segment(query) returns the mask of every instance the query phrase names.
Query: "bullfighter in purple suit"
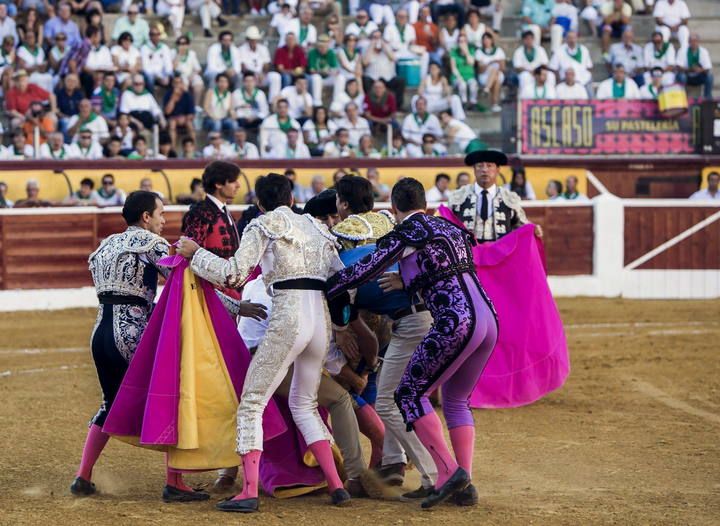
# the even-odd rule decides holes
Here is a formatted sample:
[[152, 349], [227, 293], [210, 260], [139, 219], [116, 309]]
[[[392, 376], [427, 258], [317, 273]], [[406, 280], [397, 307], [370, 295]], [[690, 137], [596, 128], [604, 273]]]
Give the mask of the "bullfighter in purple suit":
[[[471, 245], [475, 243], [471, 235], [442, 218], [429, 216], [424, 213], [426, 205], [423, 186], [415, 179], [403, 178], [392, 189], [392, 206], [398, 224], [393, 231], [377, 241], [377, 250], [355, 264], [340, 271], [328, 280], [328, 300], [334, 300], [346, 291], [378, 277], [388, 267], [398, 261], [403, 283], [410, 293], [420, 292], [434, 320], [433, 326], [415, 351], [395, 392], [395, 399], [409, 429], [413, 429], [432, 456], [438, 471], [438, 478], [434, 489], [422, 503], [422, 508], [429, 508], [450, 497], [457, 501], [459, 497], [469, 496], [478, 502], [470, 477], [474, 443], [474, 423], [468, 400], [494, 348], [498, 329], [495, 312], [475, 273]], [[443, 435], [442, 425], [428, 398], [431, 393], [442, 386], [443, 409], [456, 458], [451, 455]]]

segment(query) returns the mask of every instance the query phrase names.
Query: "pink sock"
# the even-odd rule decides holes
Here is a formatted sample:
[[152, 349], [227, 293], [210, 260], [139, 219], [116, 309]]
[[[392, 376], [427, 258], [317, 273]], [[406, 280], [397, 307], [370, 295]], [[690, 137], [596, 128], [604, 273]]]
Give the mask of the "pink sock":
[[310, 450], [317, 460], [326, 478], [330, 492], [332, 492], [343, 487], [343, 484], [339, 477], [332, 453], [329, 440], [320, 440], [308, 446]]
[[355, 411], [360, 431], [364, 435], [370, 440], [372, 449], [369, 467], [371, 469], [378, 465], [382, 459], [384, 435], [385, 431], [384, 424], [375, 410], [371, 405], [367, 404], [359, 408]]
[[93, 468], [109, 439], [109, 435], [103, 433], [101, 427], [94, 424], [89, 428], [81, 459], [80, 465], [76, 475], [88, 481], [91, 480]]
[[232, 499], [234, 500], [240, 500], [250, 498], [257, 498], [259, 491], [258, 487], [259, 475], [259, 464], [262, 452], [258, 450], [254, 450], [242, 455], [243, 475], [244, 479], [242, 492]]
[[190, 492], [195, 490], [184, 483], [182, 472], [174, 469], [168, 466], [167, 469], [166, 484], [179, 490]]
[[470, 476], [472, 472], [472, 460], [474, 448], [475, 430], [474, 426], [458, 426], [449, 430], [450, 438], [457, 462]]
[[438, 478], [435, 485], [436, 488], [440, 488], [459, 467], [449, 450], [443, 435], [442, 424], [436, 413], [432, 411], [414, 422], [414, 429], [417, 436], [420, 441], [426, 448], [435, 462], [438, 473]]

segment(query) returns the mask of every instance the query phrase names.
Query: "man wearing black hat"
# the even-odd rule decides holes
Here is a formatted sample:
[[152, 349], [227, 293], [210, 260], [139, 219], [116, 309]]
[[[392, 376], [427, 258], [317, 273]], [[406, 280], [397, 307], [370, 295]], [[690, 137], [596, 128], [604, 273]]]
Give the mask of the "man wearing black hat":
[[[476, 183], [472, 185], [467, 185], [450, 194], [448, 206], [456, 216], [476, 238], [480, 242], [494, 241], [523, 225], [529, 222], [520, 204], [522, 199], [516, 194], [496, 184], [500, 166], [507, 165], [508, 161], [507, 157], [503, 152], [496, 150], [479, 150], [469, 153], [465, 158], [465, 164], [473, 167]], [[536, 237], [542, 237], [542, 228], [536, 224], [535, 231]]]

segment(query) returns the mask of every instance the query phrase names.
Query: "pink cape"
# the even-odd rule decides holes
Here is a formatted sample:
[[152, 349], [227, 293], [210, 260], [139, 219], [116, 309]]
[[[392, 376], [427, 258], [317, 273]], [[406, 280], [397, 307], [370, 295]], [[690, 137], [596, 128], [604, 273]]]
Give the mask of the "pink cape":
[[[570, 371], [568, 349], [562, 321], [547, 282], [542, 243], [534, 235], [534, 225], [525, 225], [495, 242], [479, 244], [473, 248], [476, 271], [482, 285], [495, 306], [499, 321], [499, 333], [496, 346], [470, 398], [470, 406], [478, 408], [509, 408], [530, 404], [562, 386]], [[439, 215], [459, 226], [463, 226], [450, 210], [442, 204], [438, 210]]]

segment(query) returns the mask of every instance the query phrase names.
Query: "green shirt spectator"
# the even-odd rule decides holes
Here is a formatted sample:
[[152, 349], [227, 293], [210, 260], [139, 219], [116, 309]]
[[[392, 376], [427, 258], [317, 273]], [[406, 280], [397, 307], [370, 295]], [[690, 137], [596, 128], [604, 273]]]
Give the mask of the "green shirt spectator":
[[454, 83], [456, 79], [453, 71], [456, 69], [461, 79], [467, 81], [474, 78], [475, 74], [475, 65], [474, 56], [477, 48], [472, 44], [468, 44], [468, 48], [470, 57], [469, 61], [466, 54], [462, 52], [459, 46], [454, 48], [450, 52], [450, 57], [455, 66], [450, 78], [451, 83]]
[[317, 47], [310, 50], [308, 58], [308, 71], [311, 73], [318, 73], [324, 77], [328, 76], [332, 71], [337, 70], [338, 66], [337, 55], [331, 50], [327, 50], [323, 55]]

